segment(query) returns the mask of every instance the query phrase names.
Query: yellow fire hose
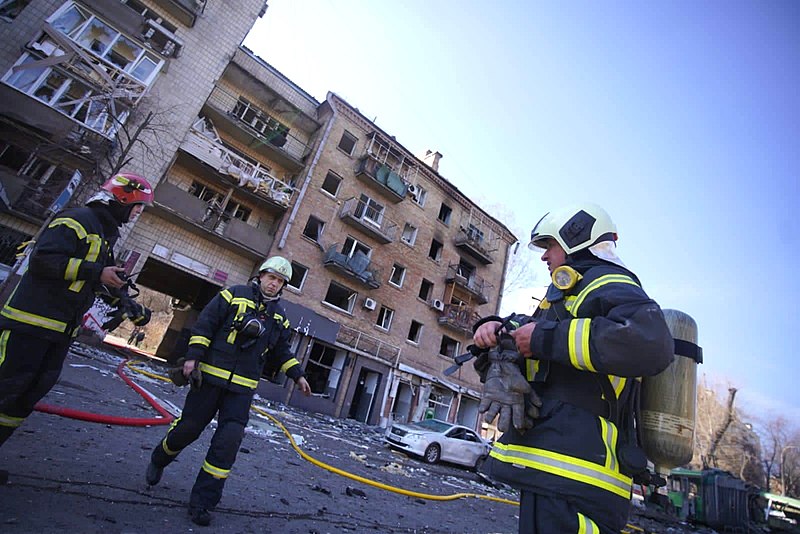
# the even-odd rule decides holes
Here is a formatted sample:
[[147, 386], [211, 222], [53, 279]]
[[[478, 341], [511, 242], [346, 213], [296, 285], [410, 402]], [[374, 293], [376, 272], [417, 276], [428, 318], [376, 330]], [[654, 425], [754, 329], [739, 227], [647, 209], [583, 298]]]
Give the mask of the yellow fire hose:
[[[435, 495], [408, 490], [389, 485], [362, 477], [332, 466], [313, 458], [299, 447], [291, 434], [279, 420], [259, 407], [252, 405], [252, 410], [268, 418], [281, 429], [290, 442], [293, 449], [304, 459], [317, 466], [344, 477], [388, 491], [412, 497], [437, 501], [447, 501], [465, 498], [473, 498], [487, 500], [517, 506], [518, 502], [493, 496], [470, 493], [459, 493], [448, 495]], [[136, 367], [133, 365], [144, 362], [130, 361], [126, 365], [131, 370], [154, 379], [171, 382], [168, 378]]]
[[[384, 490], [412, 497], [436, 501], [448, 501], [463, 498], [472, 498], [486, 500], [518, 506], [519, 502], [492, 496], [470, 493], [459, 493], [448, 495], [436, 495], [407, 490], [368, 479], [329, 465], [310, 456], [297, 445], [292, 435], [278, 419], [255, 405], [251, 405], [252, 410], [268, 418], [281, 429], [290, 442], [293, 449], [304, 459], [317, 466], [344, 477]], [[132, 366], [138, 363], [144, 363], [137, 361], [129, 361], [126, 365], [133, 371], [155, 379], [171, 382], [168, 378]], [[622, 534], [631, 534], [630, 529], [640, 532], [646, 532], [642, 528], [628, 523]]]

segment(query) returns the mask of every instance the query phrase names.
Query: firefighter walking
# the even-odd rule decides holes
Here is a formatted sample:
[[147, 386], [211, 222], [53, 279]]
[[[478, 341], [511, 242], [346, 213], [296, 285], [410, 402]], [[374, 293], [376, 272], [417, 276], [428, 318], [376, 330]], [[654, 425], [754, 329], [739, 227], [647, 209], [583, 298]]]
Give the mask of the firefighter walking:
[[178, 381], [183, 378], [193, 385], [187, 395], [182, 413], [153, 451], [146, 473], [146, 483], [152, 487], [160, 481], [164, 468], [172, 462], [182, 450], [196, 440], [216, 414], [218, 425], [191, 492], [189, 510], [191, 521], [205, 527], [211, 522], [211, 512], [221, 499], [223, 488], [235, 461], [249, 418], [250, 405], [260, 378], [265, 369], [279, 369], [293, 380], [303, 394], [310, 395], [311, 390], [299, 363], [290, 350], [290, 326], [279, 300], [281, 291], [292, 275], [291, 264], [284, 258], [276, 256], [268, 259], [261, 265], [258, 276], [247, 285], [235, 285], [218, 293], [203, 310], [191, 331], [188, 350], [179, 372]]
[[[147, 180], [134, 174], [119, 174], [108, 180], [99, 192], [88, 200], [85, 207], [71, 208], [59, 213], [41, 234], [30, 255], [28, 267], [16, 288], [0, 311], [0, 446], [4, 443], [32, 412], [36, 403], [56, 384], [70, 345], [82, 323], [83, 317], [99, 293], [107, 296], [123, 287], [126, 281], [118, 275], [125, 269], [116, 266], [112, 249], [119, 235], [119, 227], [136, 219], [145, 205], [152, 204], [153, 192]], [[137, 313], [130, 319], [144, 325], [149, 318], [149, 311], [136, 303]]]
[[[632, 477], [646, 467], [646, 458], [632, 435], [631, 414], [639, 386], [638, 377], [655, 375], [665, 369], [673, 360], [673, 341], [660, 307], [646, 295], [635, 275], [628, 270], [616, 254], [616, 227], [603, 208], [589, 204], [547, 213], [533, 229], [529, 247], [543, 251], [541, 258], [547, 264], [553, 278], [545, 297], [532, 317], [519, 315], [510, 317], [511, 350], [493, 350], [475, 362], [485, 384], [481, 407], [491, 419], [500, 412], [504, 433], [493, 449], [483, 468], [490, 476], [521, 490], [519, 528], [520, 534], [579, 533], [619, 533], [626, 523], [630, 505]], [[474, 343], [483, 348], [495, 347], [506, 338], [500, 318], [492, 317], [479, 321], [474, 334]]]

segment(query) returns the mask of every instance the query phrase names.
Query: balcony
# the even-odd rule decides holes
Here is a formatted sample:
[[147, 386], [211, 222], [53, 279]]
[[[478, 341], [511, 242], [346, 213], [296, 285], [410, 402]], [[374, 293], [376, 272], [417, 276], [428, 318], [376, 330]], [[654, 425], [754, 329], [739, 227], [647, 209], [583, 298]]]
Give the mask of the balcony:
[[394, 203], [398, 203], [405, 199], [408, 188], [408, 184], [395, 172], [387, 165], [381, 163], [376, 159], [368, 155], [364, 155], [359, 161], [355, 172], [356, 176], [370, 184], [379, 186], [379, 190], [384, 193], [386, 197]]
[[493, 254], [494, 250], [490, 250], [489, 246], [482, 232], [473, 226], [467, 228], [461, 227], [458, 233], [454, 239], [454, 245], [458, 248], [468, 253], [483, 264], [486, 265], [493, 263]]
[[382, 211], [379, 212], [358, 198], [354, 197], [346, 200], [340, 212], [340, 218], [345, 222], [363, 231], [382, 243], [386, 244], [394, 241], [397, 233], [397, 224], [385, 217]]
[[442, 313], [438, 320], [439, 324], [449, 327], [462, 334], [472, 335], [472, 326], [480, 319], [480, 316], [473, 307], [451, 304], [446, 304]]
[[190, 129], [180, 147], [185, 152], [210, 167], [226, 179], [227, 185], [234, 184], [243, 189], [251, 192], [258, 198], [280, 211], [285, 211], [290, 205], [294, 192], [293, 188], [272, 175], [258, 163], [254, 164], [239, 153], [223, 145], [215, 131], [213, 125], [209, 124], [206, 119], [200, 118]]
[[193, 27], [198, 16], [202, 14], [205, 8], [206, 0], [155, 0], [155, 4], [187, 27]]
[[304, 158], [309, 150], [308, 144], [303, 140], [292, 135], [287, 128], [264, 112], [241, 100], [239, 96], [217, 86], [211, 92], [204, 109], [217, 126], [223, 129], [239, 141], [263, 153], [281, 165], [295, 172], [300, 171], [304, 166]]
[[376, 267], [371, 267], [371, 263], [369, 257], [361, 251], [356, 251], [352, 256], [339, 252], [340, 244], [332, 244], [326, 251], [324, 261], [325, 267], [350, 277], [358, 281], [370, 289], [376, 289], [381, 286], [380, 277], [380, 270]]
[[272, 243], [274, 235], [220, 212], [202, 200], [166, 181], [162, 181], [155, 190], [154, 208], [156, 212], [182, 227], [195, 233], [199, 232], [223, 248], [257, 258], [262, 258], [266, 256]]
[[490, 285], [484, 281], [484, 279], [473, 272], [465, 272], [464, 268], [458, 264], [451, 264], [448, 268], [446, 279], [446, 283], [452, 283], [456, 286], [461, 288], [476, 298], [478, 304], [484, 304], [488, 302], [488, 297], [487, 292]]
[[336, 342], [355, 350], [370, 354], [390, 363], [396, 362], [401, 352], [400, 348], [384, 342], [377, 338], [364, 333], [356, 329], [341, 325], [337, 334]]

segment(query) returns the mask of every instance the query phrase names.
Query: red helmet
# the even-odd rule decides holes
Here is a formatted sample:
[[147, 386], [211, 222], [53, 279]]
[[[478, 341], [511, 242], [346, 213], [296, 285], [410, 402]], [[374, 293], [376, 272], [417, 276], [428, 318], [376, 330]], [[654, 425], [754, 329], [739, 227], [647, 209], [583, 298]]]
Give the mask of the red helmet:
[[112, 177], [103, 184], [101, 189], [110, 193], [116, 201], [124, 205], [142, 204], [151, 206], [154, 198], [153, 189], [147, 180], [139, 175], [127, 173], [121, 173]]

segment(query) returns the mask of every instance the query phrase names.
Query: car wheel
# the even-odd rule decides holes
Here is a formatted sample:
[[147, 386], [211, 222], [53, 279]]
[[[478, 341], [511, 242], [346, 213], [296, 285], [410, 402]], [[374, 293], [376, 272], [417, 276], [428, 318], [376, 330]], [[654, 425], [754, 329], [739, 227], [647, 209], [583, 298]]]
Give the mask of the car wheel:
[[474, 467], [473, 465], [474, 471], [479, 472], [481, 469], [487, 458], [487, 456], [482, 456], [477, 458]]
[[438, 462], [440, 458], [441, 450], [438, 444], [435, 443], [428, 446], [425, 451], [424, 455], [424, 459], [426, 463], [433, 464]]

